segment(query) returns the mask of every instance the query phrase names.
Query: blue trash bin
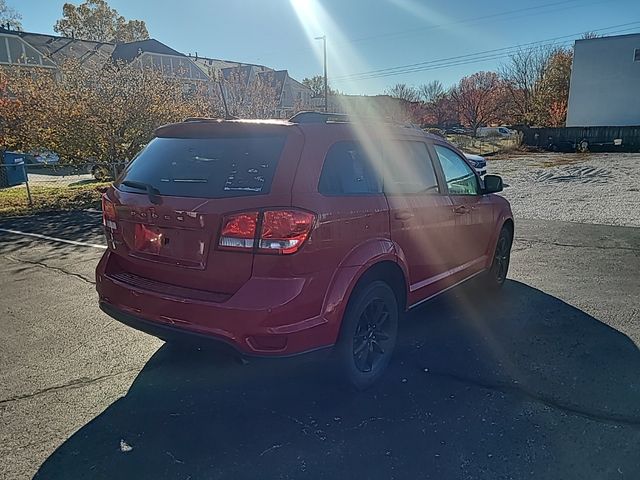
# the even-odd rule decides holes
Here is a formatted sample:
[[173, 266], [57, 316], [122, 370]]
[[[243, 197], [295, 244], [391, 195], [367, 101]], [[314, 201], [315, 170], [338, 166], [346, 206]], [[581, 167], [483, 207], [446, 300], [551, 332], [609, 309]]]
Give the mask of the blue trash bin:
[[4, 152], [2, 156], [2, 163], [0, 175], [0, 188], [19, 185], [27, 182], [27, 175], [25, 165], [25, 155], [14, 152]]

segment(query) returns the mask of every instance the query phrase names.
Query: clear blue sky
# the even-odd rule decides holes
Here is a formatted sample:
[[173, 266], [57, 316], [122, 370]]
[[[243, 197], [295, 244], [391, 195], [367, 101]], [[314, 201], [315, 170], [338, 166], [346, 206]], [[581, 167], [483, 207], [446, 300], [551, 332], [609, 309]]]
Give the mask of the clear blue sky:
[[[635, 22], [603, 32], [640, 33], [640, 0], [535, 0], [531, 1], [479, 0], [137, 0], [110, 0], [109, 4], [127, 18], [144, 20], [152, 37], [181, 52], [262, 64], [279, 69], [287, 69], [293, 77], [299, 79], [322, 72], [321, 43], [312, 37], [326, 34], [328, 39], [330, 83], [348, 93], [376, 94], [395, 83], [417, 85], [436, 79], [448, 86], [474, 71], [495, 69], [503, 59], [495, 57], [505, 51], [487, 53], [482, 61], [468, 62], [479, 57], [463, 57], [445, 63], [446, 67], [359, 80], [338, 78], [345, 75], [462, 56]], [[22, 13], [24, 30], [53, 34], [53, 23], [61, 16], [63, 0], [7, 0], [8, 5]]]

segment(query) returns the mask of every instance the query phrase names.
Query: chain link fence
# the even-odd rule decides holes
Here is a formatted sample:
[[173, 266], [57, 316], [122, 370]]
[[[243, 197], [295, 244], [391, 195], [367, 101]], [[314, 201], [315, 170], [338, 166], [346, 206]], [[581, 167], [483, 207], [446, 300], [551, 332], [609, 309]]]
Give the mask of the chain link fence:
[[522, 134], [518, 132], [508, 137], [489, 136], [487, 137], [474, 137], [467, 135], [460, 135], [456, 134], [450, 135], [446, 135], [446, 139], [465, 152], [483, 155], [490, 155], [498, 153], [507, 152], [520, 148], [522, 144]]
[[57, 163], [27, 163], [18, 158], [7, 159], [5, 154], [4, 163], [0, 163], [0, 215], [13, 215], [48, 210], [62, 210], [78, 208], [98, 208], [100, 203], [100, 189], [110, 183], [121, 173], [125, 166], [125, 162], [109, 163], [88, 162], [81, 164], [66, 165]]

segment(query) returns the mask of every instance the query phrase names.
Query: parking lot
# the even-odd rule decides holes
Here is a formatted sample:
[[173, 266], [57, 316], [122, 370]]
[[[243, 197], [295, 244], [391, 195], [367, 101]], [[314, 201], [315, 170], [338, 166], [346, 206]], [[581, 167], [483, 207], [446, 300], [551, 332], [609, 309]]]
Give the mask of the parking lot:
[[241, 478], [632, 479], [640, 478], [640, 280], [639, 194], [630, 176], [640, 171], [637, 154], [610, 158], [564, 156], [490, 160], [489, 171], [503, 175], [516, 218], [516, 233], [509, 279], [500, 295], [488, 296], [477, 283], [465, 285], [411, 312], [401, 327], [401, 338], [394, 361], [380, 383], [366, 392], [350, 393], [335, 387], [325, 363], [299, 360], [258, 361], [245, 365], [201, 351], [177, 349], [111, 320], [97, 308], [93, 271], [104, 246], [98, 212], [73, 212], [0, 220], [0, 329], [0, 478], [172, 478]]

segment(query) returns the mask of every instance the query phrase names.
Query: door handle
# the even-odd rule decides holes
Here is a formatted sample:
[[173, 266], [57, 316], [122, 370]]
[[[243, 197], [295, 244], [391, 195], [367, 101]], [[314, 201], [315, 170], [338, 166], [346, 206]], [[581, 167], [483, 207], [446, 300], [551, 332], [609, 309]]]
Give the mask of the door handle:
[[394, 214], [394, 218], [398, 220], [407, 220], [411, 219], [414, 215], [411, 212], [407, 211], [399, 211]]
[[461, 205], [453, 208], [454, 213], [457, 214], [465, 214], [470, 212], [468, 211], [470, 211], [468, 207], [463, 205]]

